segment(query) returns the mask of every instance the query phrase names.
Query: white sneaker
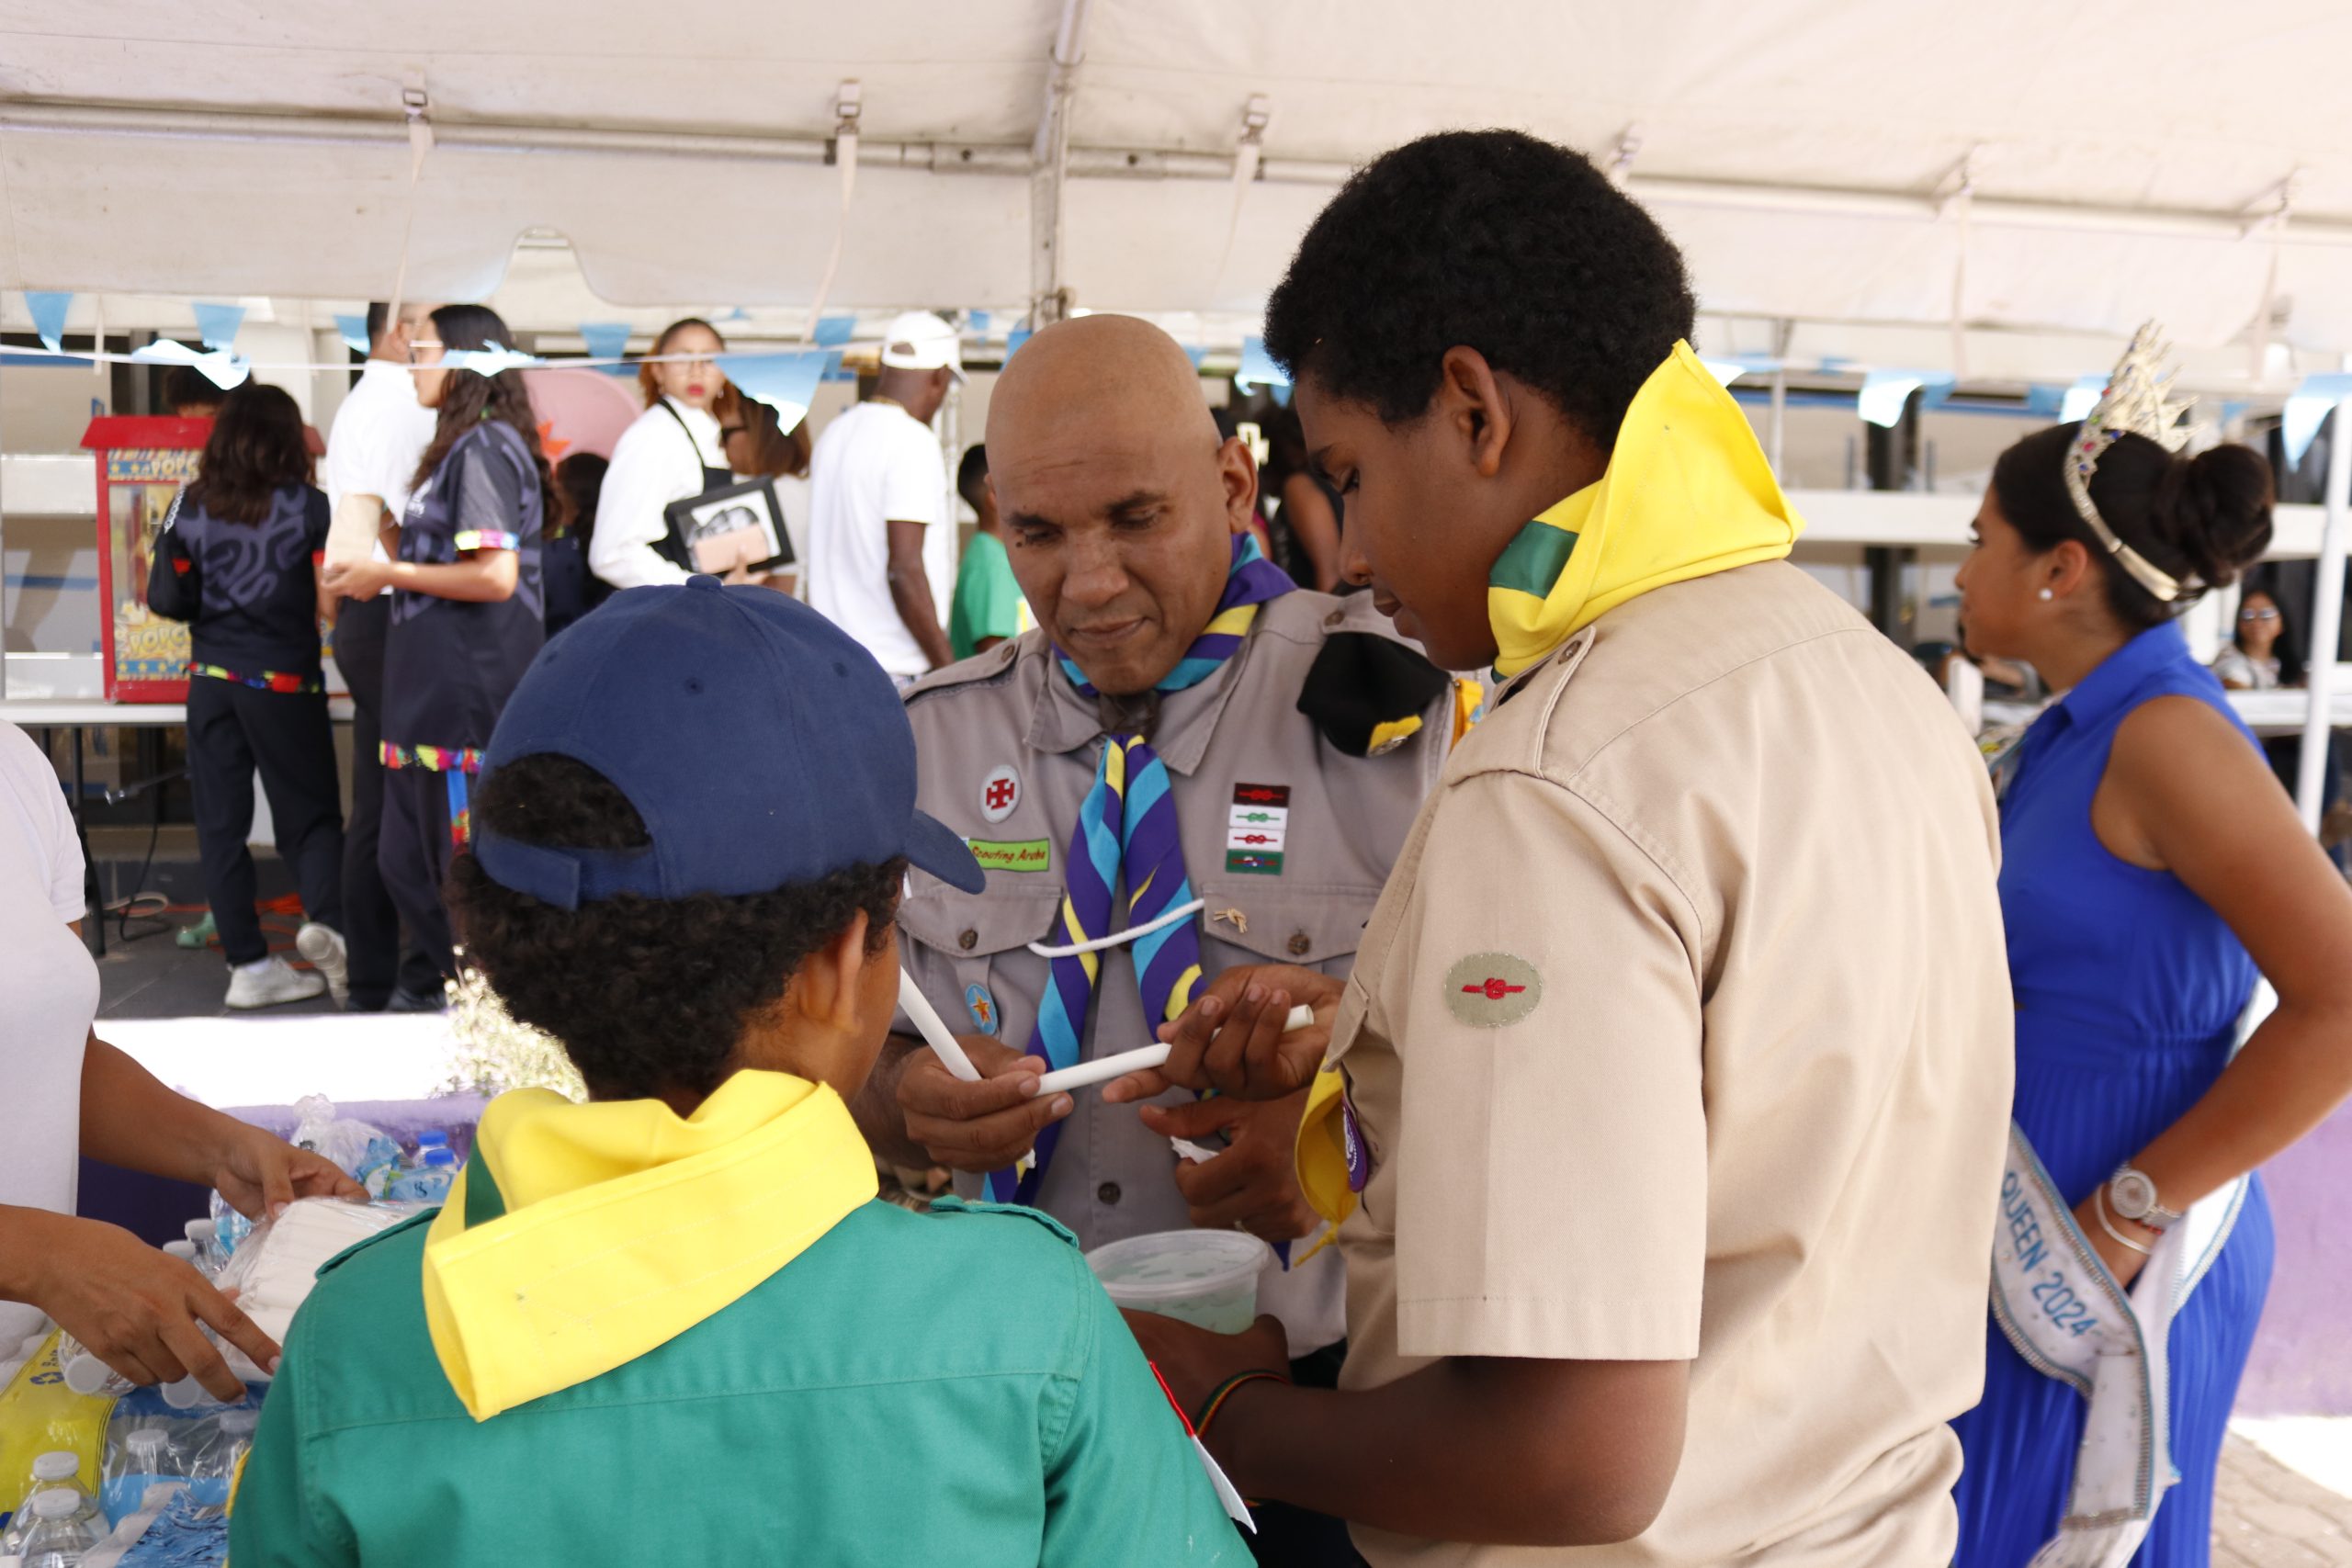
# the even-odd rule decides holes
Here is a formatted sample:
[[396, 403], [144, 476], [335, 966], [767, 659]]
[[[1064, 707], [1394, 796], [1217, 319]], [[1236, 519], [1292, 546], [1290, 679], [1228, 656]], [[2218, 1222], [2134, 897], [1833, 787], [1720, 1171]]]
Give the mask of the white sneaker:
[[323, 976], [332, 997], [338, 1005], [347, 1002], [349, 988], [346, 942], [334, 930], [316, 922], [307, 922], [300, 928], [296, 939], [296, 949], [319, 975]]
[[225, 1004], [232, 1009], [251, 1010], [315, 998], [328, 990], [328, 980], [321, 973], [298, 971], [276, 955], [259, 964], [232, 969]]

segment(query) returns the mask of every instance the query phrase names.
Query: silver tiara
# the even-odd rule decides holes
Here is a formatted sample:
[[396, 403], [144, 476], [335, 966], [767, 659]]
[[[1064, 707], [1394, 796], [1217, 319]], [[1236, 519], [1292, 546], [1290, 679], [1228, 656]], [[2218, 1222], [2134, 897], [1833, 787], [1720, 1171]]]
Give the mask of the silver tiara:
[[2141, 326], [2066, 455], [2064, 472], [2067, 491], [2085, 524], [2128, 573], [2160, 602], [2170, 603], [2197, 583], [2175, 579], [2124, 542], [2101, 518], [2088, 488], [2100, 458], [2124, 434], [2137, 434], [2155, 442], [2170, 453], [2181, 450], [2189, 434], [2177, 421], [2193, 400], [2175, 402], [2168, 398], [2173, 377], [2162, 367], [2169, 348], [2154, 321]]

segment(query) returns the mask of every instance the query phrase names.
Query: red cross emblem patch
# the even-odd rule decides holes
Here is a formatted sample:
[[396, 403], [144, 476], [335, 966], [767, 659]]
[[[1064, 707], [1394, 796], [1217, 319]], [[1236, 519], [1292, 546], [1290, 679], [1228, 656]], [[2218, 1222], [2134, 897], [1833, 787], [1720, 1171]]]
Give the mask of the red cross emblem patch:
[[1010, 764], [996, 767], [984, 778], [980, 793], [981, 815], [990, 824], [1000, 823], [1011, 816], [1019, 804], [1022, 789], [1019, 773]]

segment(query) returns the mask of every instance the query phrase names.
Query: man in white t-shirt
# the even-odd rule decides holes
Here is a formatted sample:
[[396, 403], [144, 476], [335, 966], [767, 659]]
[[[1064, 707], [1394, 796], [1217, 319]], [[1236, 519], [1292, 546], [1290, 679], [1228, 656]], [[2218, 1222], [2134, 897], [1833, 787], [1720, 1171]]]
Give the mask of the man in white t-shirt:
[[901, 685], [953, 660], [944, 625], [956, 570], [954, 516], [948, 506], [944, 462], [931, 423], [952, 385], [964, 381], [956, 330], [937, 315], [917, 311], [898, 316], [885, 338], [875, 395], [835, 418], [818, 440], [812, 458], [808, 602], [863, 644]]
[[[438, 1006], [442, 989], [436, 966], [424, 953], [401, 950], [398, 917], [376, 867], [384, 783], [379, 748], [390, 589], [374, 598], [345, 602], [337, 616], [334, 637], [335, 660], [354, 700], [353, 804], [345, 836], [344, 879], [349, 1007], [352, 1010], [419, 1010]], [[367, 513], [377, 524], [403, 515], [418, 464], [435, 431], [436, 415], [418, 402], [409, 367], [412, 342], [430, 335], [431, 302], [404, 306], [397, 319], [379, 301], [368, 307], [370, 355], [334, 418], [328, 439], [323, 481], [337, 519]]]

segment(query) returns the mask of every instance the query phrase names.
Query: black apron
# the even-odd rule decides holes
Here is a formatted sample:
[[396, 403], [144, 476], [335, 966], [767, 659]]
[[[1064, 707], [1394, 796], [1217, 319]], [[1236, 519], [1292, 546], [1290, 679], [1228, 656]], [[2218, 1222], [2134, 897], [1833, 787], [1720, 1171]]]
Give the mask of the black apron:
[[[685, 538], [675, 524], [665, 515], [666, 529], [662, 539], [653, 547], [657, 554], [691, 573], [696, 570]], [[702, 457], [699, 443], [677, 409], [665, 396], [656, 401], [674, 421], [699, 463]], [[736, 481], [730, 470], [704, 464], [702, 469], [704, 479], [704, 494], [733, 485]]]

